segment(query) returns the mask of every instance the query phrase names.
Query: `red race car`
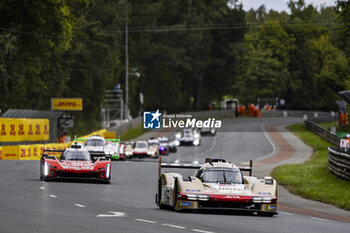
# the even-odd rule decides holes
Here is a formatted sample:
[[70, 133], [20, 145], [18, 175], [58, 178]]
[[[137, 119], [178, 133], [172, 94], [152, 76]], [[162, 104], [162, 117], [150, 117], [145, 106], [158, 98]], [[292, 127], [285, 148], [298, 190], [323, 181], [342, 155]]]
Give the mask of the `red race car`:
[[44, 181], [50, 180], [67, 179], [87, 179], [99, 181], [109, 184], [111, 179], [111, 160], [103, 156], [103, 151], [101, 154], [91, 153], [79, 145], [72, 145], [71, 148], [67, 148], [64, 150], [43, 150], [49, 152], [62, 152], [60, 159], [54, 156], [50, 156], [47, 154], [43, 154], [40, 164], [40, 179]]

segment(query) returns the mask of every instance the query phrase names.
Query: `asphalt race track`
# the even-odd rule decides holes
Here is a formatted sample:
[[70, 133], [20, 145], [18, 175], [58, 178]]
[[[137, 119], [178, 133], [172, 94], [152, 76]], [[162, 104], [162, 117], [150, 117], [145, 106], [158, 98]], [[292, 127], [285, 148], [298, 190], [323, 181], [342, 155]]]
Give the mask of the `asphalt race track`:
[[[155, 195], [157, 183], [157, 162], [137, 161], [116, 162], [112, 163], [112, 180], [110, 185], [94, 183], [72, 182], [40, 182], [39, 177], [39, 161], [0, 161], [0, 232], [109, 232], [170, 232], [179, 233], [183, 232], [216, 233], [239, 232], [319, 232], [349, 232], [350, 227], [349, 223], [320, 219], [304, 215], [282, 212], [272, 218], [238, 213], [177, 213], [170, 210], [159, 210], [155, 204]], [[273, 118], [245, 119], [225, 119], [223, 129], [214, 137], [203, 137], [200, 147], [179, 147], [177, 153], [167, 156], [166, 161], [198, 161], [202, 163], [205, 157], [221, 157], [236, 163], [244, 162], [269, 155], [274, 149], [266, 136], [262, 131], [262, 125], [296, 121], [297, 119], [288, 118], [280, 119]], [[192, 170], [184, 173], [193, 173]]]

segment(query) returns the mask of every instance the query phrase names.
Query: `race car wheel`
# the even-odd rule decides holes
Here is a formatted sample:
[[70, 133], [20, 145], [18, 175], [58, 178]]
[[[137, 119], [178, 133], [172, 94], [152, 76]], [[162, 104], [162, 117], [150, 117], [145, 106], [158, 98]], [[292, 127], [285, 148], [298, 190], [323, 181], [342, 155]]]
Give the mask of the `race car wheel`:
[[174, 209], [175, 211], [179, 211], [180, 210], [175, 207], [177, 207], [178, 197], [178, 183], [177, 178], [175, 178], [174, 187], [174, 203], [173, 201], [174, 205]]
[[157, 201], [157, 205], [160, 209], [164, 209], [165, 206], [161, 203], [162, 191], [162, 186], [161, 177], [158, 182], [158, 191], [157, 198], [156, 203]]

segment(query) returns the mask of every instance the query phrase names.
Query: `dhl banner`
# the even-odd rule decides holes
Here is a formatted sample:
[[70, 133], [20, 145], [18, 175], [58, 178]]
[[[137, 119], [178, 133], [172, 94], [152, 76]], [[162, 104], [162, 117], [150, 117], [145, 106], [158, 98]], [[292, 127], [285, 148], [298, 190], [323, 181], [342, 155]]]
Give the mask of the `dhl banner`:
[[116, 137], [116, 132], [108, 131], [104, 133], [103, 137], [106, 139], [115, 139]]
[[[51, 155], [55, 156], [59, 158], [62, 152], [44, 152], [44, 149], [56, 149], [63, 150], [68, 147], [73, 143], [69, 142], [67, 143], [56, 143], [40, 144], [24, 145], [4, 146], [0, 147], [0, 160], [40, 160], [43, 153], [47, 153]], [[103, 130], [96, 131], [90, 134], [80, 137], [86, 139], [93, 135], [98, 135], [107, 138], [115, 138], [115, 132], [109, 132], [105, 129], [101, 129]], [[26, 132], [30, 130], [33, 131], [33, 136], [35, 133], [35, 127], [24, 126], [22, 131]], [[42, 120], [40, 119], [23, 119], [26, 120], [31, 120], [30, 123], [35, 125], [35, 120]], [[9, 119], [12, 120], [24, 120], [22, 119]], [[6, 119], [7, 118], [0, 118], [1, 120]], [[48, 126], [48, 121], [47, 124]]]
[[32, 141], [49, 141], [49, 119], [38, 119], [16, 118], [0, 118], [0, 142], [9, 142]]
[[55, 156], [59, 158], [61, 154], [61, 152], [44, 152], [44, 149], [60, 149], [62, 150], [68, 147], [69, 147], [69, 143], [54, 143], [50, 144], [41, 144], [25, 145], [7, 146], [3, 146], [1, 147], [2, 155], [3, 156], [1, 156], [3, 160], [40, 160], [41, 157], [43, 153], [47, 153], [51, 155]]
[[83, 109], [83, 99], [79, 98], [52, 98], [51, 101], [51, 110], [55, 110], [72, 111], [82, 111]]

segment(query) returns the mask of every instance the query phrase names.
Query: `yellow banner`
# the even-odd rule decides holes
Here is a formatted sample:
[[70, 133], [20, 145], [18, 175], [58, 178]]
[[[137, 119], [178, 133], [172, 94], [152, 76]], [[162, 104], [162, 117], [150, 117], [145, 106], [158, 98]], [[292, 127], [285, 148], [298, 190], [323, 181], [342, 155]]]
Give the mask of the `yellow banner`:
[[38, 119], [16, 118], [0, 118], [0, 142], [10, 142], [33, 141], [49, 141], [49, 119]]
[[40, 160], [41, 157], [43, 153], [47, 153], [50, 155], [55, 156], [59, 158], [62, 152], [44, 152], [44, 149], [59, 149], [63, 150], [68, 147], [69, 147], [70, 143], [52, 143], [50, 144], [40, 144], [26, 145], [6, 146], [2, 146], [0, 149], [0, 159], [7, 160]]
[[103, 136], [104, 136], [105, 139], [116, 139], [116, 132], [106, 131], [108, 132], [105, 132]]
[[20, 158], [20, 146], [2, 146], [2, 159], [5, 160], [19, 160]]
[[83, 109], [83, 99], [79, 98], [52, 98], [51, 101], [51, 109], [53, 110], [57, 110], [74, 111], [82, 111]]

